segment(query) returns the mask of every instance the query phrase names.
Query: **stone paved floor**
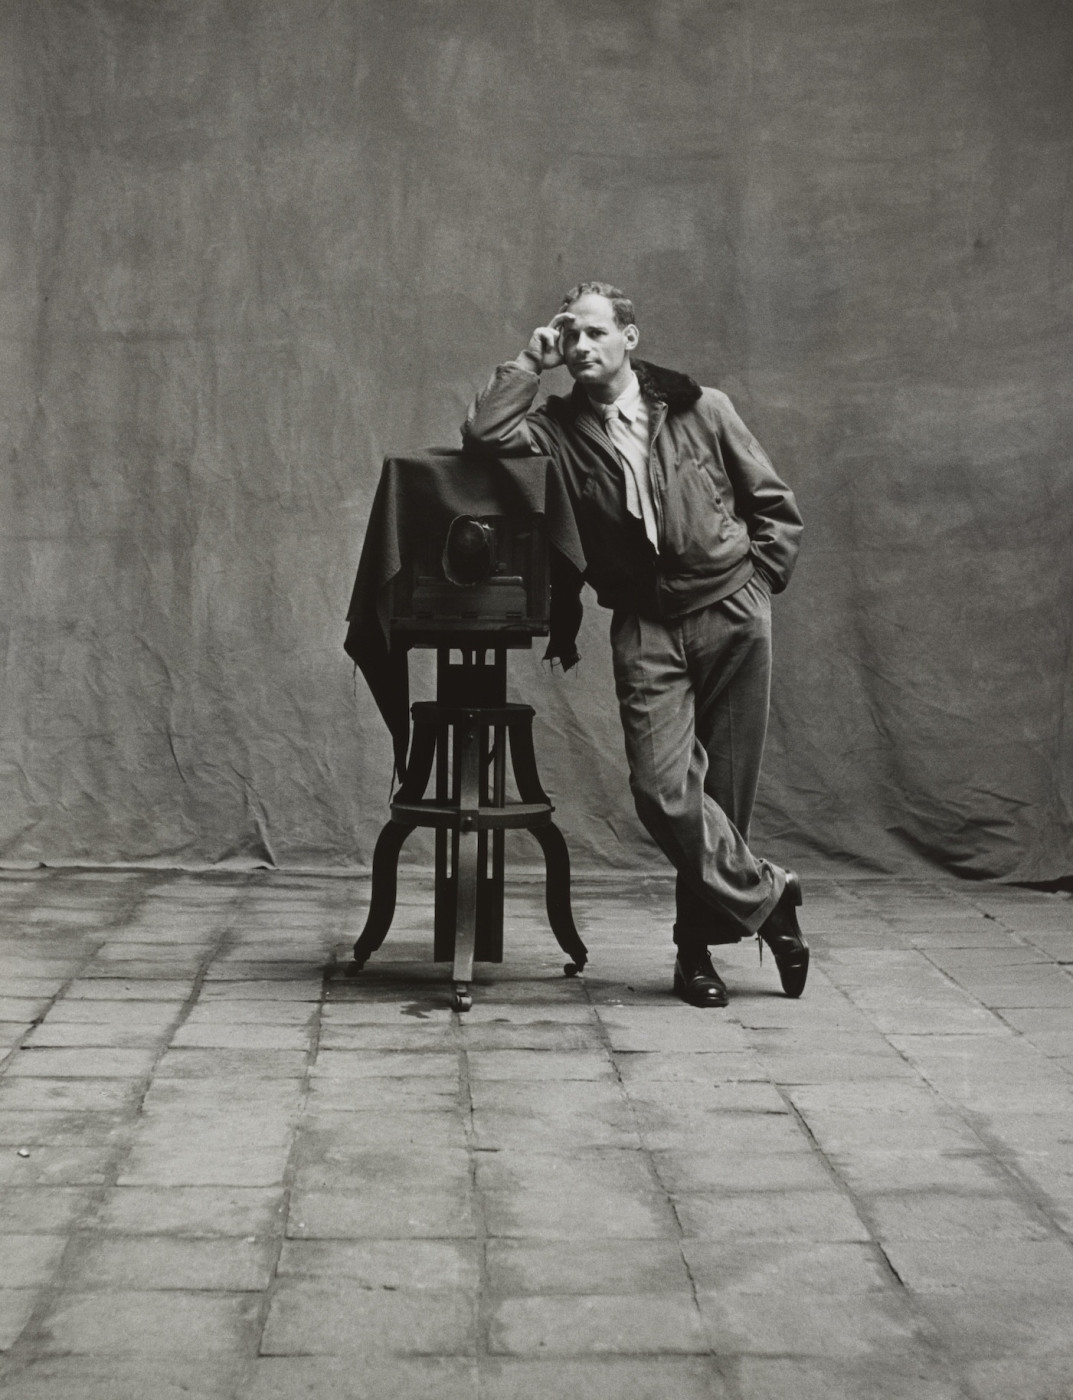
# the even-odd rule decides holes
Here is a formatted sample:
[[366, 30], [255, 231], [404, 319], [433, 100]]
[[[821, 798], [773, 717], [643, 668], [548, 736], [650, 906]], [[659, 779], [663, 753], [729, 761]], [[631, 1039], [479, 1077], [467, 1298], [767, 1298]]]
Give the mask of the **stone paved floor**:
[[668, 994], [669, 882], [642, 879], [575, 883], [575, 909], [592, 958], [584, 977], [570, 982], [544, 920], [539, 883], [510, 887], [506, 963], [483, 968], [472, 1011], [461, 1020], [448, 1009], [448, 968], [430, 963], [428, 880], [407, 878], [393, 933], [359, 979], [344, 974], [368, 890], [361, 880], [282, 876], [117, 872], [10, 872], [0, 879], [0, 1390], [5, 1400], [285, 1400], [345, 1396], [374, 1400], [695, 1400], [1060, 1400], [1073, 1395], [1073, 899], [982, 885], [825, 879], [806, 883], [805, 927], [814, 947], [813, 975], [800, 1003], [780, 996], [773, 965], [744, 944], [720, 958], [734, 997], [726, 1012], [693, 1011]]

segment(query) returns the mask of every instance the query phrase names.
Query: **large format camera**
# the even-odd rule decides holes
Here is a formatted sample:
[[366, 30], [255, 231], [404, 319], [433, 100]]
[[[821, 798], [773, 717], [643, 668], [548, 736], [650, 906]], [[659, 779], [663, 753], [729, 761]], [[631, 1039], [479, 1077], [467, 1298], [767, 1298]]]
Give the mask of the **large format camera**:
[[473, 643], [547, 634], [550, 605], [547, 534], [543, 515], [515, 516], [499, 514], [457, 516], [438, 538], [430, 532], [415, 542], [412, 555], [392, 584], [391, 628], [413, 645], [443, 643], [446, 634], [473, 634]]

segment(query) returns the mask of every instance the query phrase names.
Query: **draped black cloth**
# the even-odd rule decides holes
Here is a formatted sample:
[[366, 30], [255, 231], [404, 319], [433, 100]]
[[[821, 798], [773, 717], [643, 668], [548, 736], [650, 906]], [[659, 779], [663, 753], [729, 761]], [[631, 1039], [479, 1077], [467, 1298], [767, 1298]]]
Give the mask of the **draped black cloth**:
[[549, 547], [551, 606], [547, 660], [557, 660], [568, 670], [577, 660], [576, 639], [582, 616], [579, 593], [586, 564], [569, 498], [553, 462], [545, 457], [503, 458], [433, 447], [417, 453], [385, 457], [367, 528], [347, 617], [349, 625], [343, 647], [361, 671], [392, 735], [396, 770], [404, 773], [409, 737], [408, 645], [404, 635], [391, 635], [390, 616], [392, 583], [407, 566], [421, 538], [445, 537], [452, 520], [462, 515], [508, 515], [516, 519], [543, 515]]

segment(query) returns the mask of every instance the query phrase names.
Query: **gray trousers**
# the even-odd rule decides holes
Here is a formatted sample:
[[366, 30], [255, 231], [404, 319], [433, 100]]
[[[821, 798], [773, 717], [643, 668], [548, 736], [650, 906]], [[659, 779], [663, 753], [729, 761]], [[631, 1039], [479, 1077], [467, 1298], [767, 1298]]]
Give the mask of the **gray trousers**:
[[677, 871], [675, 941], [684, 945], [734, 942], [757, 929], [775, 907], [785, 886], [785, 871], [753, 855], [748, 837], [767, 729], [771, 662], [771, 609], [767, 588], [755, 577], [733, 595], [673, 623], [653, 621], [625, 611], [614, 612], [611, 629], [614, 673], [633, 797], [640, 820]]

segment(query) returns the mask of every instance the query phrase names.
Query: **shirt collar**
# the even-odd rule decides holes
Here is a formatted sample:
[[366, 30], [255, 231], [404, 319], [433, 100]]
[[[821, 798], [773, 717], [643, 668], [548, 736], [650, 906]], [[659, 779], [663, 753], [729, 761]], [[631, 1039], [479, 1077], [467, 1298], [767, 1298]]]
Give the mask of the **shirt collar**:
[[635, 372], [631, 372], [631, 378], [622, 394], [610, 404], [604, 404], [590, 399], [591, 408], [598, 418], [606, 422], [609, 418], [617, 414], [631, 423], [635, 420], [642, 408], [642, 399], [639, 381]]

